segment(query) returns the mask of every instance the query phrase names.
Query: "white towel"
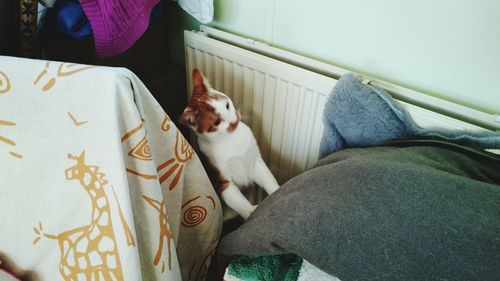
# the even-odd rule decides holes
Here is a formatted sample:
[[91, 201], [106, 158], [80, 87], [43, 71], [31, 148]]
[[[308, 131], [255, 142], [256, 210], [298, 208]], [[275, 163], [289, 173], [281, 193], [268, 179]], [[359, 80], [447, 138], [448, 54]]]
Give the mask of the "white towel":
[[199, 21], [204, 24], [211, 22], [213, 20], [214, 12], [213, 0], [177, 0], [178, 4], [187, 12]]

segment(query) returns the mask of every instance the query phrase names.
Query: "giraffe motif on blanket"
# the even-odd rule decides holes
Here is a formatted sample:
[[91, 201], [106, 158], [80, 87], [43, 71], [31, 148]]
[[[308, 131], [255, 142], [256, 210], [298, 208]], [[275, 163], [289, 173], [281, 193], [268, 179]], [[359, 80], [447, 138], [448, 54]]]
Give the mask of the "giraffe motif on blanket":
[[41, 222], [38, 228], [34, 228], [35, 233], [38, 235], [33, 242], [35, 244], [43, 237], [56, 240], [58, 241], [61, 256], [59, 269], [60, 273], [65, 281], [76, 280], [123, 280], [122, 268], [112, 224], [109, 201], [104, 189], [107, 182], [104, 178], [105, 174], [100, 171], [98, 166], [90, 166], [85, 163], [85, 150], [80, 155], [76, 157], [68, 153], [68, 158], [76, 161], [76, 164], [65, 170], [66, 180], [77, 180], [89, 195], [92, 205], [92, 214], [90, 224], [68, 230], [56, 235], [44, 233]]

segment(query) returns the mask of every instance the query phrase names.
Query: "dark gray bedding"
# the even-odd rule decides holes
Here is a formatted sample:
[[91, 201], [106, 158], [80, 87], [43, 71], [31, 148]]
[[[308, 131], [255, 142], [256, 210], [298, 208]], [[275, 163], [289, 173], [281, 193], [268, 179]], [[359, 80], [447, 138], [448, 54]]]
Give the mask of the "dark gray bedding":
[[342, 150], [323, 159], [312, 169], [288, 182], [263, 202], [245, 224], [222, 241], [219, 251], [222, 256], [228, 257], [234, 255], [294, 253], [342, 280], [500, 280], [500, 160], [492, 154], [481, 153], [440, 142], [430, 141], [426, 143], [400, 143], [398, 147], [378, 147]]

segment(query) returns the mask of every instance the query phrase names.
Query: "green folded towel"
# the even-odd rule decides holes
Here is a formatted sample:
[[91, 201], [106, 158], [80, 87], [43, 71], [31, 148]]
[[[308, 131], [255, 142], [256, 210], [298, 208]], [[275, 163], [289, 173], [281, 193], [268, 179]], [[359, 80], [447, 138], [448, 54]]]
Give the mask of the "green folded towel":
[[232, 259], [228, 267], [229, 274], [239, 279], [247, 281], [260, 281], [264, 280], [269, 281], [296, 281], [298, 277], [300, 268], [301, 268], [303, 260], [299, 257], [293, 254], [285, 254], [281, 255], [261, 256], [237, 256]]

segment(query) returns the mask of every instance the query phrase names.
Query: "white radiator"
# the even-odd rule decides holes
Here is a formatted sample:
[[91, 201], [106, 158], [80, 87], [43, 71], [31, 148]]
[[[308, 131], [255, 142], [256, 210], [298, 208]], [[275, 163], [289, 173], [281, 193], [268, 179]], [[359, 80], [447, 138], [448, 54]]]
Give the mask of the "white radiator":
[[[336, 82], [335, 79], [293, 65], [210, 37], [203, 33], [185, 31], [185, 46], [188, 83], [188, 95], [191, 95], [191, 73], [194, 68], [199, 68], [211, 82], [212, 86], [230, 96], [242, 115], [242, 119], [253, 131], [261, 150], [263, 157], [280, 184], [309, 168], [318, 160], [319, 145], [323, 129], [322, 120], [322, 111], [328, 96]], [[402, 102], [415, 120], [417, 124], [423, 127], [436, 126], [455, 128], [481, 129], [480, 127], [410, 104]], [[229, 41], [246, 40], [231, 34], [227, 34]], [[301, 57], [293, 54], [293, 60]], [[440, 100], [444, 105], [448, 102]]]
[[262, 156], [280, 184], [303, 171], [313, 165], [318, 158], [319, 144], [322, 131], [322, 111], [328, 95], [336, 81], [328, 77], [275, 60], [192, 32], [186, 32], [185, 37], [188, 80], [188, 91], [191, 95], [192, 88], [190, 79], [193, 68], [200, 68], [214, 88], [230, 96], [242, 116], [242, 120], [251, 128], [259, 144]]

